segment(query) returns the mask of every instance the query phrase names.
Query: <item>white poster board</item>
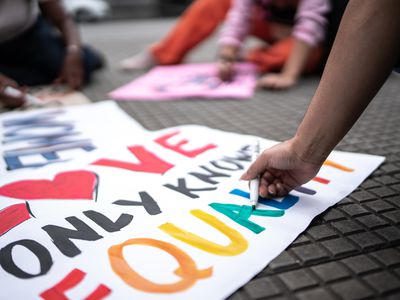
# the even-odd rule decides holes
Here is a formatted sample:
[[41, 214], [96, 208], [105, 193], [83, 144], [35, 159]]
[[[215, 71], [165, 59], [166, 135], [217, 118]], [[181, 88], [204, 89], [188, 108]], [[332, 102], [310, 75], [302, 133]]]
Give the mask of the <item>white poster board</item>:
[[[237, 180], [250, 163], [250, 144], [254, 141], [254, 137], [211, 129], [206, 127], [187, 125], [130, 137], [124, 145], [89, 153], [84, 159], [44, 167], [34, 171], [26, 170], [0, 177], [0, 280], [2, 284], [1, 299], [57, 299], [63, 295], [71, 299], [82, 299], [90, 295], [91, 299], [213, 299], [224, 299], [247, 282], [288, 246], [309, 224], [313, 218], [350, 193], [383, 162], [384, 157], [334, 151], [316, 178], [283, 199], [260, 199], [258, 209], [252, 212], [249, 205], [247, 183]], [[260, 138], [262, 148], [268, 148], [277, 142]]]

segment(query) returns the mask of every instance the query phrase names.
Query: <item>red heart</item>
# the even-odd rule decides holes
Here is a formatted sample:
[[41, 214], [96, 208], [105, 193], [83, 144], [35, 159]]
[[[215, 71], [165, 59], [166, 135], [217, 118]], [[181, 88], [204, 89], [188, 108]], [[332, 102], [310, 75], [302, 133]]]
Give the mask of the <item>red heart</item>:
[[92, 200], [95, 193], [97, 193], [98, 177], [96, 173], [80, 170], [78, 171], [73, 171], [58, 173], [53, 180], [24, 180], [11, 183], [0, 187], [0, 195], [14, 198], [27, 200], [48, 199], [85, 199]]

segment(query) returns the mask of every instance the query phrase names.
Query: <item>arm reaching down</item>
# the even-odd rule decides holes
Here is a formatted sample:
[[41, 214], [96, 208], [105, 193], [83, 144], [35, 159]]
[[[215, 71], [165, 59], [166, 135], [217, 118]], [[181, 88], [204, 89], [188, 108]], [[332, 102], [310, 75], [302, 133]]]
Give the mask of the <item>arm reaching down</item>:
[[351, 0], [346, 10], [320, 83], [302, 122], [293, 138], [270, 149], [265, 150], [242, 176], [242, 180], [249, 180], [259, 175], [262, 179], [259, 191], [262, 196], [268, 194], [283, 196], [296, 187], [306, 182], [316, 175], [320, 167], [329, 154], [351, 128], [385, 81], [400, 56], [400, 6], [397, 0], [366, 1], [360, 0]]
[[56, 80], [56, 83], [65, 83], [72, 89], [79, 89], [82, 87], [84, 79], [84, 73], [82, 55], [82, 47], [79, 32], [72, 18], [65, 10], [59, 0], [51, 0], [47, 1], [44, 1], [40, 3], [41, 10], [43, 14], [60, 32], [65, 44], [65, 54], [63, 66], [61, 72]]

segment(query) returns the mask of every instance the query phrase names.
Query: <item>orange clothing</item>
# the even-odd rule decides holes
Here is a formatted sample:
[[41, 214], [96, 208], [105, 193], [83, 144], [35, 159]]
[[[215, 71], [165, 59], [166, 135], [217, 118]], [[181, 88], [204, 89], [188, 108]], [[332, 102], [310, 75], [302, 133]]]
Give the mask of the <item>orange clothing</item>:
[[[219, 25], [223, 22], [228, 11], [231, 5], [231, 0], [196, 0], [183, 14], [174, 27], [164, 39], [152, 46], [150, 50], [159, 65], [164, 65], [177, 64], [181, 62], [189, 51], [199, 44], [212, 34]], [[265, 20], [260, 21], [253, 19], [250, 34], [263, 40], [269, 43], [269, 47], [250, 50], [245, 59], [256, 64], [261, 72], [280, 71], [288, 59], [293, 48], [294, 38], [290, 36], [278, 41], [273, 41], [268, 22]], [[317, 47], [312, 51], [304, 70], [310, 72], [316, 70], [322, 58], [322, 47]]]

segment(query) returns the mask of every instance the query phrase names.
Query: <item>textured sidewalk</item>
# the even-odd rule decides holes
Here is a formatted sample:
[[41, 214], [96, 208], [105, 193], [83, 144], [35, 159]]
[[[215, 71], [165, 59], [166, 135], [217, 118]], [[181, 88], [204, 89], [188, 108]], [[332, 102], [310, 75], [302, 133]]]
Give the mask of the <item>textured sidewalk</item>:
[[[360, 152], [386, 156], [386, 162], [355, 191], [336, 205], [317, 217], [303, 234], [264, 270], [230, 297], [230, 299], [368, 299], [373, 298], [400, 299], [400, 84], [400, 76], [392, 75], [362, 117], [338, 147], [339, 150]], [[283, 140], [293, 135], [318, 84], [318, 78], [306, 78], [296, 87], [288, 91], [278, 92], [258, 91], [250, 101], [221, 100], [195, 100], [163, 102], [119, 102], [120, 106], [148, 129], [153, 130], [184, 124], [198, 124], [229, 131], [257, 135], [268, 139]], [[92, 85], [84, 90], [85, 94], [94, 101], [107, 99], [107, 92], [139, 76], [144, 72], [124, 73], [117, 70], [116, 64], [119, 60], [139, 51], [162, 36], [173, 24], [173, 19], [90, 24], [82, 26], [82, 34], [85, 41], [102, 50], [108, 59], [108, 68], [96, 76]], [[189, 62], [210, 61], [214, 59], [216, 50], [213, 38], [188, 57]]]

